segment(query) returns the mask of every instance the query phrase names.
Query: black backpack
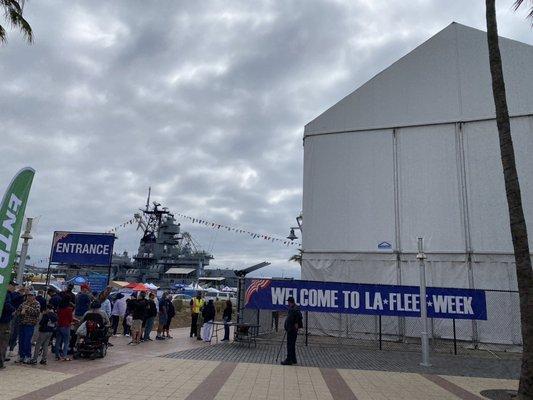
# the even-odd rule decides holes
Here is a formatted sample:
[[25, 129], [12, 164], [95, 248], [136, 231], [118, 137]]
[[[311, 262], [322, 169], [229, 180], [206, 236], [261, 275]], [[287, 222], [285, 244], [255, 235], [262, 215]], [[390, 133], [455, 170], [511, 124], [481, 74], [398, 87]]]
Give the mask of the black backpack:
[[296, 312], [296, 321], [298, 325], [298, 329], [302, 329], [303, 327], [303, 318], [302, 314], [298, 309]]

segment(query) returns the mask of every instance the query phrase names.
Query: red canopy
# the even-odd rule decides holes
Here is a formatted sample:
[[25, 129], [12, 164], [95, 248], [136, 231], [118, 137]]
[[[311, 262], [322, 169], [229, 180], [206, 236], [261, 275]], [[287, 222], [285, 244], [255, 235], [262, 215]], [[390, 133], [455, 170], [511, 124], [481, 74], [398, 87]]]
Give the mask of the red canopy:
[[131, 283], [124, 287], [127, 288], [131, 289], [134, 291], [149, 291], [149, 289], [142, 283]]

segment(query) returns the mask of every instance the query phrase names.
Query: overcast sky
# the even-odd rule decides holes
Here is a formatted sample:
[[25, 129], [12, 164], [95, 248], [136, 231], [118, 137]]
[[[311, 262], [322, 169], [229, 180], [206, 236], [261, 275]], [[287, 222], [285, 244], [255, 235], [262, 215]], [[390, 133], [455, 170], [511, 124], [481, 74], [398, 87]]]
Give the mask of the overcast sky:
[[[303, 152], [302, 141], [304, 125], [350, 92], [453, 21], [484, 30], [484, 0], [462, 0], [230, 1], [109, 1], [35, 0], [26, 2], [25, 14], [34, 29], [35, 43], [29, 47], [18, 32], [9, 31], [8, 44], [0, 48], [0, 184], [4, 189], [17, 169], [30, 165], [37, 170], [26, 215], [39, 218], [29, 250], [33, 261], [48, 257], [53, 230], [105, 231], [131, 218], [134, 212], [145, 203], [148, 186], [152, 187], [153, 199], [169, 207], [172, 211], [256, 232], [284, 237], [301, 209]], [[211, 265], [235, 268], [266, 260], [273, 264], [262, 275], [299, 275], [298, 265], [287, 261], [296, 249], [238, 234], [210, 229], [183, 221], [182, 225], [215, 258]], [[525, 18], [525, 8], [520, 14], [512, 12], [512, 0], [499, 0], [499, 34], [533, 45], [533, 32]], [[136, 252], [140, 233], [132, 226], [119, 230], [115, 250]]]

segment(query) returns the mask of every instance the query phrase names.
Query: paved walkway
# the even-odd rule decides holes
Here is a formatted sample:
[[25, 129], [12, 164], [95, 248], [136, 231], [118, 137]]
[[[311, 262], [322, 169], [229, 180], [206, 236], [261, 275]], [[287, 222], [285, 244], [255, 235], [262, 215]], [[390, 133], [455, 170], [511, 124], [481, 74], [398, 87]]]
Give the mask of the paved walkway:
[[[354, 347], [330, 346], [326, 347], [314, 346], [297, 346], [297, 357], [301, 366], [342, 369], [351, 369], [438, 374], [494, 378], [518, 379], [520, 371], [520, 360], [517, 355], [510, 359], [501, 359], [496, 356], [485, 357], [459, 356], [437, 354], [431, 354], [432, 367], [428, 368], [420, 366], [421, 357], [420, 353], [415, 352], [385, 351], [362, 349]], [[268, 364], [278, 364], [284, 356], [285, 347], [281, 350], [280, 358], [276, 361], [279, 345], [265, 344], [258, 344], [257, 347], [230, 343], [226, 343], [217, 346], [201, 347], [168, 354], [164, 357], [184, 359], [191, 359]]]
[[[342, 359], [343, 367], [334, 366], [333, 360], [339, 357], [333, 348], [315, 349], [316, 354], [299, 347], [301, 365], [288, 367], [272, 363], [277, 351], [276, 346], [260, 346], [256, 349], [233, 344], [208, 345], [188, 338], [186, 329], [175, 330], [175, 339], [162, 342], [152, 342], [134, 346], [126, 346], [126, 338], [112, 338], [115, 345], [104, 360], [60, 362], [50, 361], [48, 366], [21, 366], [8, 363], [8, 368], [0, 372], [0, 400], [22, 400], [67, 399], [86, 400], [111, 399], [122, 400], [167, 399], [205, 400], [254, 399], [264, 400], [277, 399], [347, 399], [370, 400], [401, 399], [485, 399], [479, 392], [491, 389], [517, 389], [517, 381], [513, 379], [499, 379], [501, 371], [487, 372], [484, 368], [493, 368], [496, 364], [475, 367], [474, 363], [466, 359], [458, 360], [446, 373], [444, 359], [440, 370], [416, 370], [414, 365], [411, 369], [397, 370], [403, 359], [407, 364], [418, 361], [407, 357], [391, 362], [393, 369], [387, 369], [377, 361], [379, 368], [360, 368], [359, 364], [349, 365], [353, 358]], [[330, 363], [326, 365], [313, 365], [309, 356], [318, 355], [324, 362], [329, 355]], [[509, 377], [514, 377], [514, 367], [501, 370]], [[237, 355], [255, 357], [251, 363], [244, 359], [237, 359]], [[399, 356], [391, 352], [383, 353], [383, 359]], [[363, 358], [368, 361], [373, 357], [369, 352]], [[457, 368], [464, 363], [470, 363], [461, 370]], [[226, 356], [235, 357], [223, 360], [217, 359]]]

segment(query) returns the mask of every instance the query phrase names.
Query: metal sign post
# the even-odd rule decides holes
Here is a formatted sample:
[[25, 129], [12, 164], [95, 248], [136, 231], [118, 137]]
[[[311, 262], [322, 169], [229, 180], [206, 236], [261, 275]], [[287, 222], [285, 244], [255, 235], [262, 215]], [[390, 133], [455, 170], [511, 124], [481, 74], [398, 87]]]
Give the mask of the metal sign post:
[[23, 284], [24, 278], [24, 272], [29, 243], [29, 240], [32, 239], [31, 232], [33, 218], [27, 218], [25, 230], [21, 237], [23, 240], [17, 271], [17, 284]]
[[429, 342], [428, 335], [427, 312], [426, 289], [425, 266], [425, 262], [426, 256], [423, 250], [423, 238], [418, 238], [418, 250], [417, 259], [419, 260], [420, 272], [420, 307], [422, 327], [421, 334], [422, 356], [422, 361], [420, 365], [428, 367], [431, 366], [429, 359]]

